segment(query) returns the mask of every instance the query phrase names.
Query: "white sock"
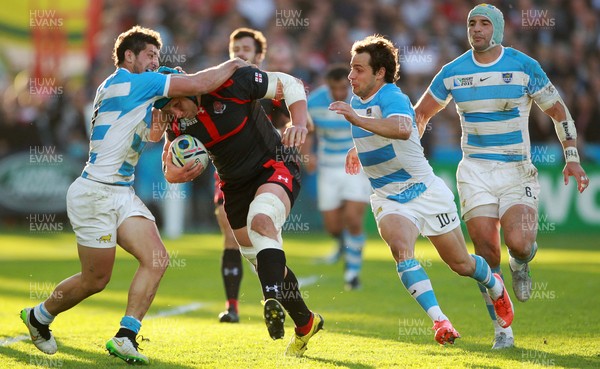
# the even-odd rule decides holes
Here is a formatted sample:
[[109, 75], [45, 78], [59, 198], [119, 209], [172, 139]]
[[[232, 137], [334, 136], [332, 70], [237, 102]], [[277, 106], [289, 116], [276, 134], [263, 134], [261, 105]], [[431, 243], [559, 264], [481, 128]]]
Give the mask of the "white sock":
[[508, 336], [511, 337], [513, 337], [512, 327], [510, 326], [506, 328], [501, 327], [498, 323], [497, 320], [493, 320], [494, 330], [495, 328], [495, 334], [504, 333]]
[[511, 255], [509, 258], [509, 263], [512, 271], [519, 271], [523, 269], [525, 265], [520, 263], [514, 258]]
[[48, 325], [52, 323], [55, 317], [48, 312], [44, 306], [43, 302], [38, 305], [34, 307], [34, 315], [37, 321], [41, 323], [41, 324]]
[[[488, 289], [487, 290], [490, 296], [494, 301], [498, 299], [502, 294], [504, 290], [503, 288], [503, 284], [501, 280], [496, 279], [496, 282], [492, 288]], [[492, 278], [496, 278], [493, 276], [492, 274]]]

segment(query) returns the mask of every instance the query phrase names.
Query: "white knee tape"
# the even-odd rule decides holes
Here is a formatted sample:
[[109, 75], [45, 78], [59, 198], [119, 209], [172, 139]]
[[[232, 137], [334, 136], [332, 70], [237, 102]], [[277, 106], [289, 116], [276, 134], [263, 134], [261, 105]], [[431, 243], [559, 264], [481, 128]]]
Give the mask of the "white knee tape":
[[256, 267], [257, 264], [256, 261], [257, 250], [253, 247], [250, 247], [240, 246], [240, 252], [252, 265]]
[[[269, 193], [262, 193], [255, 198], [250, 205], [247, 220], [247, 224], [248, 234], [256, 252], [256, 254], [262, 250], [267, 248], [282, 249], [281, 229], [285, 221], [286, 213], [285, 206], [281, 200], [276, 195]], [[272, 221], [277, 231], [278, 231], [277, 240], [264, 236], [251, 229], [252, 221], [257, 214], [263, 214], [269, 217]]]

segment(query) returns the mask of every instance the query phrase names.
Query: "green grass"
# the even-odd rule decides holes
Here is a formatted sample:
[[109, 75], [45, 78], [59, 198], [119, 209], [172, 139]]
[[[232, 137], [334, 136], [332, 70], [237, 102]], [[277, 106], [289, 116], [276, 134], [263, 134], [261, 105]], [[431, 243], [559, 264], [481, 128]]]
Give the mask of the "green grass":
[[[315, 258], [328, 254], [334, 243], [325, 236], [288, 235], [285, 242], [288, 263], [299, 277], [318, 276], [318, 282], [303, 289], [307, 305], [325, 317], [325, 329], [312, 339], [304, 359], [287, 358], [283, 354], [294, 328], [289, 317], [286, 323], [287, 333], [284, 340], [273, 341], [269, 338], [261, 316], [260, 290], [257, 278], [245, 263], [240, 305], [242, 323], [234, 325], [219, 324], [216, 317], [225, 305], [220, 271], [220, 239], [218, 235], [188, 235], [179, 240], [165, 242], [172, 256], [172, 265], [165, 276], [148, 316], [194, 302], [203, 303], [200, 309], [179, 315], [144, 320], [141, 334], [150, 340], [140, 343], [155, 368], [497, 368], [539, 368], [543, 367], [600, 368], [600, 344], [598, 338], [598, 324], [600, 253], [595, 246], [597, 242], [592, 236], [540, 235], [540, 251], [532, 264], [535, 293], [528, 303], [515, 302], [516, 317], [513, 324], [517, 348], [497, 352], [490, 350], [493, 330], [479, 292], [472, 280], [456, 276], [442, 263], [430, 243], [420, 240], [415, 253], [430, 276], [441, 306], [462, 336], [453, 347], [441, 347], [433, 339], [430, 321], [400, 284], [388, 248], [377, 238], [369, 239], [365, 252], [362, 290], [348, 293], [343, 290], [342, 265], [320, 265], [314, 263]], [[43, 355], [27, 340], [0, 346], [0, 368], [124, 368], [125, 363], [106, 354], [104, 344], [116, 331], [124, 309], [129, 284], [136, 267], [136, 261], [120, 249], [112, 279], [106, 290], [59, 316], [52, 326], [60, 351], [54, 356]], [[21, 308], [37, 304], [61, 280], [77, 272], [79, 267], [73, 233], [39, 235], [4, 232], [0, 237], [0, 341], [27, 333], [17, 315]]]

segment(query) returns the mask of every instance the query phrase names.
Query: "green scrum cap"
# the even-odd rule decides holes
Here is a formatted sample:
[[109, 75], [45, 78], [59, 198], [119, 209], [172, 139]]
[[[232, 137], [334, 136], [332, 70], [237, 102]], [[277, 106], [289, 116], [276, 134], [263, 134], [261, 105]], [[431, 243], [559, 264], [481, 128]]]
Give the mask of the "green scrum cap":
[[[183, 72], [179, 70], [174, 68], [170, 68], [165, 66], [162, 66], [158, 68], [156, 72], [164, 74], [183, 74]], [[154, 102], [153, 107], [157, 109], [161, 109], [165, 107], [171, 100], [172, 98], [168, 97], [164, 97]], [[193, 101], [197, 105], [198, 103], [197, 98], [194, 96], [185, 96], [189, 99]]]
[[481, 16], [486, 18], [492, 23], [493, 29], [493, 34], [488, 47], [487, 50], [493, 47], [502, 43], [505, 23], [504, 21], [503, 14], [499, 9], [492, 5], [483, 3], [476, 6], [469, 12], [468, 17], [467, 23], [470, 22], [471, 18], [475, 16]]

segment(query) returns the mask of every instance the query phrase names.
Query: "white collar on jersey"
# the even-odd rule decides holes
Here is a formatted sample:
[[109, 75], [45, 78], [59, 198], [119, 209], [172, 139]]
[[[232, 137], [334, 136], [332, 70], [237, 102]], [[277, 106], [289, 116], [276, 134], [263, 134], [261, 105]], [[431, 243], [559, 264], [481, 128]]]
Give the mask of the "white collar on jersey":
[[494, 65], [501, 60], [504, 54], [505, 49], [504, 46], [500, 45], [501, 49], [501, 53], [497, 59], [491, 62], [486, 64], [478, 62], [475, 58], [474, 55], [473, 51], [472, 53], [472, 59], [474, 63], [478, 66], [483, 67], [489, 67]]
[[388, 84], [386, 81], [375, 93], [368, 98], [363, 100], [363, 99], [357, 96], [362, 104], [365, 104], [371, 101], [384, 86]]

